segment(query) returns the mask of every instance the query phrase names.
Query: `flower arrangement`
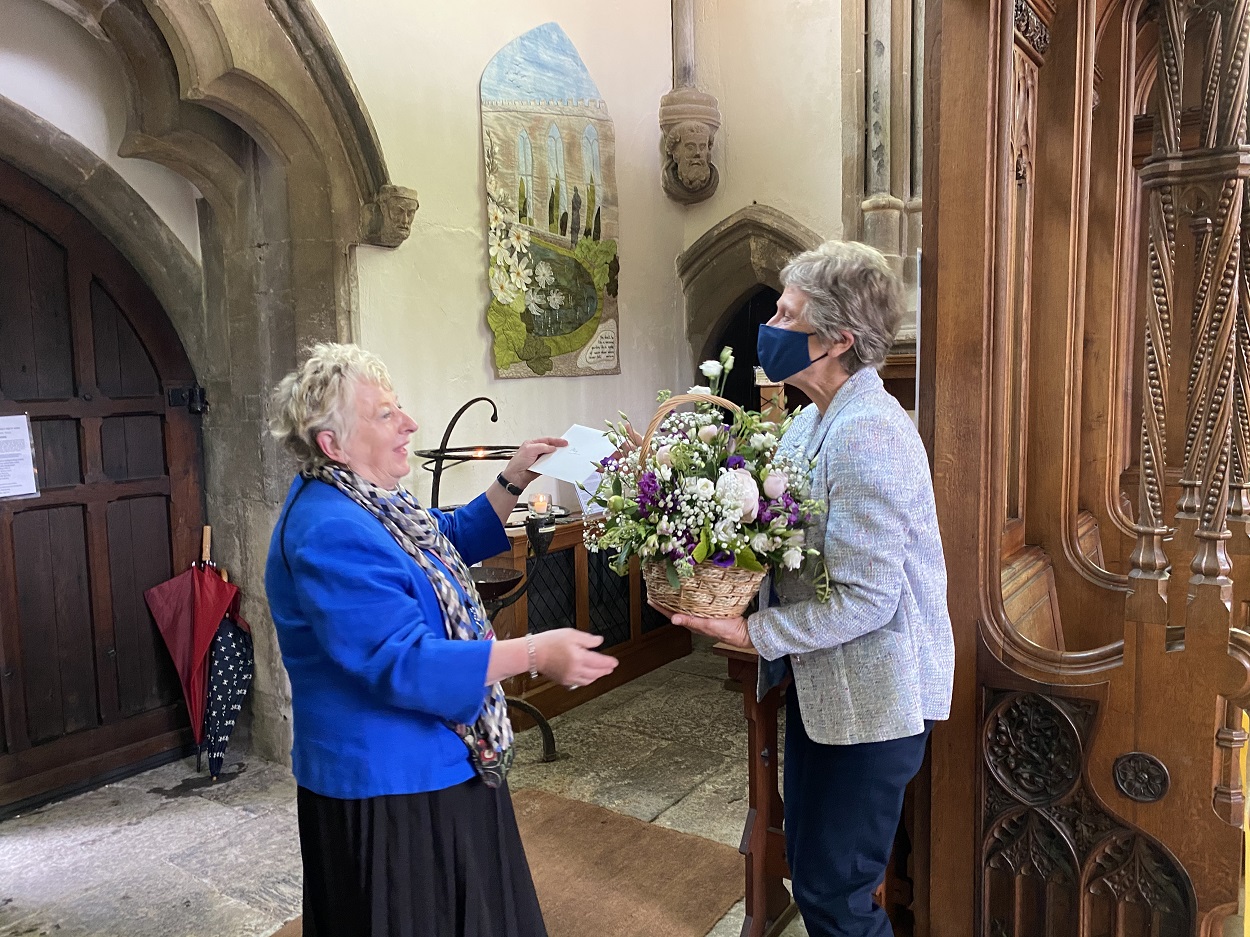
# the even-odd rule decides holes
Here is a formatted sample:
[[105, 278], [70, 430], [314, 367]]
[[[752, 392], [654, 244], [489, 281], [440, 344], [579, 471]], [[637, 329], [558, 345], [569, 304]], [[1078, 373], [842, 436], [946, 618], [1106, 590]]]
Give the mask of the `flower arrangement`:
[[[641, 559], [650, 586], [656, 580], [678, 593], [703, 571], [722, 570], [753, 574], [755, 588], [768, 567], [794, 570], [820, 552], [806, 544], [804, 527], [822, 507], [807, 495], [811, 464], [778, 453], [778, 444], [793, 416], [775, 424], [758, 412], [735, 408], [729, 420], [718, 405], [718, 394], [734, 364], [732, 348], [724, 348], [718, 360], [705, 361], [700, 369], [710, 384], [691, 388], [687, 397], [673, 398], [669, 391], [659, 393], [660, 409], [642, 446], [630, 446], [628, 423], [609, 424], [609, 435], [619, 454], [604, 461], [600, 484], [590, 499], [605, 511], [586, 527], [585, 541], [589, 550], [615, 553], [611, 566], [623, 576], [633, 555]], [[693, 412], [671, 412], [674, 403], [695, 402]]]

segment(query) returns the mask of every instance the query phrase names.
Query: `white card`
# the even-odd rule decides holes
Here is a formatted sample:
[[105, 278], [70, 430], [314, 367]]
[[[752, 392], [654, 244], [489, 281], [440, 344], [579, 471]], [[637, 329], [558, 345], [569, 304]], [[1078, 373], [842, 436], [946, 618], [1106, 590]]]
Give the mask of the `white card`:
[[575, 424], [561, 436], [569, 442], [568, 446], [540, 458], [532, 465], [532, 470], [545, 476], [565, 481], [575, 485], [597, 470], [597, 464], [616, 450], [604, 432]]
[[30, 425], [27, 415], [0, 416], [0, 498], [26, 498], [38, 496]]

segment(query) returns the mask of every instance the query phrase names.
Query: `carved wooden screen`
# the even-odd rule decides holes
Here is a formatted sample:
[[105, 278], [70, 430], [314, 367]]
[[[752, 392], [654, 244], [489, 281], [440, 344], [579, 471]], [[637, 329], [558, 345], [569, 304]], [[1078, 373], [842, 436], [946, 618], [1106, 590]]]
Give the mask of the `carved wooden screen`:
[[[985, 9], [948, 0], [931, 9], [929, 36], [940, 41], [935, 122], [925, 143], [936, 232], [925, 245], [928, 382], [932, 411], [921, 419], [933, 441], [935, 484], [947, 547], [959, 660], [953, 721], [934, 732], [931, 881], [918, 933], [995, 937], [1212, 935], [1237, 903], [1241, 864], [1241, 707], [1250, 702], [1250, 493], [1250, 255], [1246, 118], [1250, 0], [997, 0]], [[971, 129], [986, 113], [984, 187], [968, 155]], [[977, 44], [988, 52], [981, 93], [966, 57]], [[985, 235], [968, 235], [978, 210], [984, 212]], [[967, 810], [969, 773], [978, 778], [974, 809]], [[965, 355], [981, 348], [983, 370]]]

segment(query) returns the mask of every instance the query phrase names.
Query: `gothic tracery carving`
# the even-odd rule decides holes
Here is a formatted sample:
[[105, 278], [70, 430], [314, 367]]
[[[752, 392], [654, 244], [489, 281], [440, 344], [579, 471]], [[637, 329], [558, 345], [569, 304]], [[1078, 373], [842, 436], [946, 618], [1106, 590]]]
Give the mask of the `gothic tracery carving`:
[[1072, 798], [1065, 803], [1042, 809], [1059, 827], [1065, 831], [1076, 847], [1079, 858], [1083, 860], [1093, 847], [1113, 830], [1124, 829], [1116, 820], [1099, 806], [1084, 788], [1080, 787]]
[[1088, 889], [1092, 894], [1112, 897], [1118, 902], [1140, 904], [1159, 914], [1187, 916], [1189, 911], [1188, 886], [1174, 863], [1144, 837], [1134, 833], [1126, 833], [1112, 839], [1101, 848], [1093, 863]]
[[987, 764], [994, 775], [1012, 795], [1029, 804], [1045, 804], [1061, 797], [1073, 787], [1080, 773], [1081, 745], [1072, 722], [1056, 705], [1038, 694], [1020, 694], [1008, 698], [998, 705], [987, 720], [985, 730], [985, 755]]
[[1026, 809], [1005, 818], [997, 824], [991, 834], [993, 844], [989, 851], [988, 866], [1016, 876], [1035, 875], [1050, 883], [1071, 883], [1075, 881], [1075, 858], [1063, 836], [1039, 811]]

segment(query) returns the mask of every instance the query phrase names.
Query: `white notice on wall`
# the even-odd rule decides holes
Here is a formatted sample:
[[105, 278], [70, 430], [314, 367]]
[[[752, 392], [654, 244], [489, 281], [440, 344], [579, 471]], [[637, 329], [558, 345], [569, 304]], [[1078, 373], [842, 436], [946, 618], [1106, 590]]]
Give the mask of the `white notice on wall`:
[[26, 498], [38, 496], [29, 418], [25, 415], [0, 416], [0, 498]]

